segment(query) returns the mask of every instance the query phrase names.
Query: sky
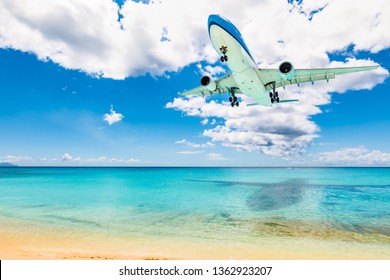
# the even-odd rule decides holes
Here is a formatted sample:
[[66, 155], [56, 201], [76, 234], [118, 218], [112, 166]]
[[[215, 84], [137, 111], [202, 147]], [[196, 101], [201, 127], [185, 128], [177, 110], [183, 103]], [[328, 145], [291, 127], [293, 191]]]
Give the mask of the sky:
[[[190, 1], [174, 0], [149, 1], [75, 0], [60, 1], [42, 0], [0, 0], [0, 162], [8, 162], [23, 166], [340, 166], [390, 166], [390, 87], [389, 83], [390, 55], [390, 2], [386, 0], [318, 0], [314, 1], [261, 0], [241, 0]], [[208, 37], [207, 21], [209, 14], [219, 14], [229, 19], [239, 30], [260, 68], [276, 68], [284, 61], [289, 61], [297, 68], [306, 68], [381, 65], [377, 70], [346, 75], [329, 81], [280, 89], [278, 95], [284, 99], [297, 98], [300, 102], [280, 104], [270, 107], [244, 105], [253, 102], [247, 96], [240, 97], [240, 107], [231, 108], [225, 95], [205, 99], [201, 97], [181, 98], [177, 93], [199, 86], [200, 77], [206, 74], [216, 79], [229, 73], [229, 69], [221, 62]]]

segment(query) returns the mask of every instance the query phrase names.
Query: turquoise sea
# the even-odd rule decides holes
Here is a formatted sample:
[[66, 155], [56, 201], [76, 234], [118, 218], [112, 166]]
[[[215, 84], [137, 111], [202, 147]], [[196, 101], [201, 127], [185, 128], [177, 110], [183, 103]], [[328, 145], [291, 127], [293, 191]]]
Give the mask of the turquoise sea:
[[27, 221], [31, 224], [65, 232], [69, 229], [92, 234], [96, 233], [123, 238], [148, 237], [182, 240], [252, 244], [261, 240], [264, 244], [268, 238], [277, 237], [285, 241], [306, 239], [329, 242], [336, 241], [376, 245], [380, 248], [390, 248], [390, 168], [68, 168], [27, 168], [0, 168], [0, 217], [19, 222]]

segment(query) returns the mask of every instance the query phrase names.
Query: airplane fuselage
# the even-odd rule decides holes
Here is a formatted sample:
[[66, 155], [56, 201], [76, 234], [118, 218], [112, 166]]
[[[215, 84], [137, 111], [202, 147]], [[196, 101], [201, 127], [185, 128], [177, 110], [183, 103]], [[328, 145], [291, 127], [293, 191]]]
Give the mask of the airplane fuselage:
[[212, 43], [215, 49], [222, 59], [228, 66], [237, 85], [242, 93], [255, 99], [258, 104], [269, 106], [271, 103], [265, 87], [261, 81], [257, 73], [257, 66], [244, 41], [238, 29], [229, 21], [218, 15], [211, 15], [208, 22], [209, 34]]

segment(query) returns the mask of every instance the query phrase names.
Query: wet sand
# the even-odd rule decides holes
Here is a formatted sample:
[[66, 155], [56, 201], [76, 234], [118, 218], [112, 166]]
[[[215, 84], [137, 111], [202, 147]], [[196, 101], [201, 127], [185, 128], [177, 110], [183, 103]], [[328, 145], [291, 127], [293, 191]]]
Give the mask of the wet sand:
[[19, 259], [42, 259], [46, 260], [65, 259], [121, 259], [144, 260], [167, 259], [185, 259], [189, 260], [226, 259], [313, 259], [317, 260], [332, 259], [390, 259], [390, 244], [389, 235], [384, 234], [377, 236], [374, 243], [370, 241], [371, 235], [357, 234], [349, 231], [326, 228], [315, 230], [313, 226], [305, 223], [290, 225], [285, 221], [277, 221], [253, 222], [253, 230], [259, 232], [255, 242], [224, 242], [220, 240], [187, 240], [182, 238], [152, 237], [119, 237], [93, 232], [81, 232], [76, 229], [63, 229], [53, 228], [48, 225], [42, 226], [27, 222], [16, 221], [6, 218], [0, 218], [0, 259], [14, 260]]

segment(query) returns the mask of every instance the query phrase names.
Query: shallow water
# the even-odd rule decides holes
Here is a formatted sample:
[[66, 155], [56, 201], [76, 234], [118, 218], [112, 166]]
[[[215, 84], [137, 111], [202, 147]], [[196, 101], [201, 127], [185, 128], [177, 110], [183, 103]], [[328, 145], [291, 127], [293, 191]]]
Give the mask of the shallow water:
[[278, 242], [295, 238], [328, 241], [342, 241], [371, 244], [380, 246], [390, 246], [390, 169], [383, 168], [160, 168], [0, 168], [0, 216], [20, 222], [24, 221], [59, 232], [75, 231], [88, 234], [94, 233], [117, 238], [149, 237], [256, 244], [256, 242], [272, 242], [272, 237], [278, 237]]

